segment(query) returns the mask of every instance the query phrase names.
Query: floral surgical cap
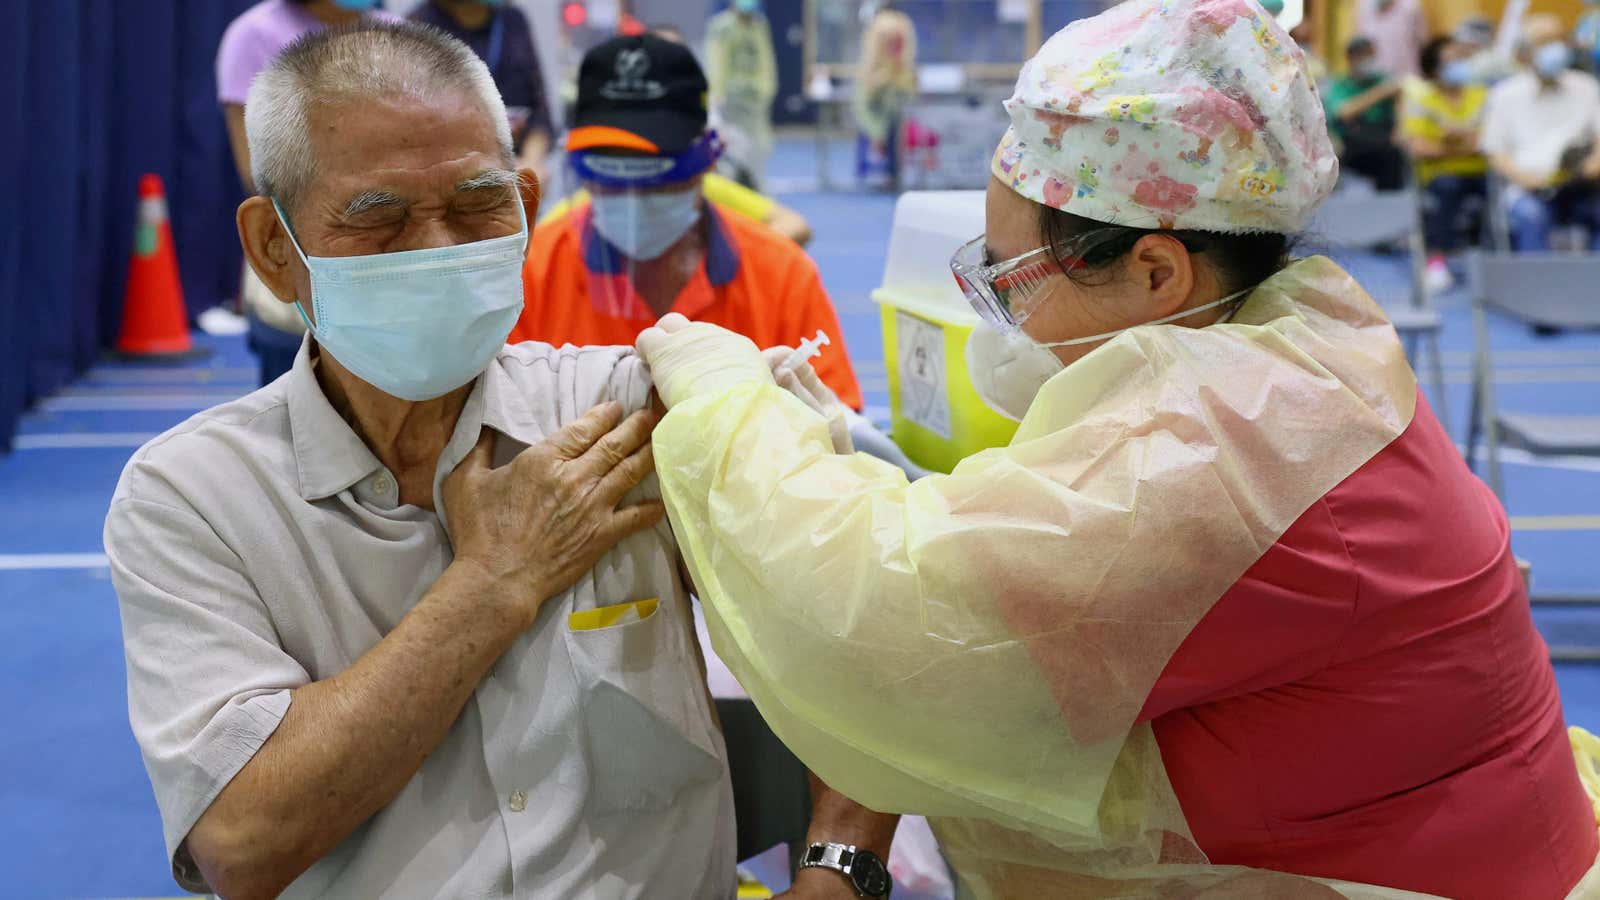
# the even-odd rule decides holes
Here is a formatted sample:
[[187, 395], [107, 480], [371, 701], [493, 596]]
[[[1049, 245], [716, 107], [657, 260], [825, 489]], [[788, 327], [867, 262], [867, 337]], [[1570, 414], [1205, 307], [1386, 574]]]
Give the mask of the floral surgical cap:
[[1317, 91], [1306, 71], [1302, 51], [1254, 0], [1129, 0], [1100, 15], [1073, 23], [1050, 38], [1021, 71], [1013, 97], [1005, 103], [1012, 122], [993, 157], [992, 173], [1020, 195], [1041, 204], [1098, 221], [1136, 227], [1224, 232], [1298, 232], [1333, 186], [1339, 172]]

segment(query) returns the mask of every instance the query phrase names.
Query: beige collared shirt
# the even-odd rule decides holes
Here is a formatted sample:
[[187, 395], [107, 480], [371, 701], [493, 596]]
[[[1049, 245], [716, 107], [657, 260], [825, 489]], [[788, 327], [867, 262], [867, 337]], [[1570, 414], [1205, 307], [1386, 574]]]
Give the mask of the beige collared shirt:
[[[142, 448], [125, 469], [107, 517], [105, 540], [123, 618], [131, 722], [158, 800], [175, 875], [185, 888], [204, 889], [181, 844], [199, 816], [274, 730], [290, 706], [291, 690], [347, 668], [391, 630], [452, 561], [449, 527], [442, 514], [399, 504], [396, 481], [325, 399], [304, 346], [291, 373], [259, 391], [196, 416]], [[679, 577], [673, 536], [665, 524], [624, 541], [573, 587], [545, 604], [534, 626], [497, 662], [440, 746], [392, 802], [292, 884], [284, 897], [617, 898], [731, 898], [734, 886], [733, 812], [724, 753], [695, 654], [688, 593]], [[496, 465], [608, 399], [636, 410], [648, 400], [648, 374], [629, 348], [563, 348], [529, 343], [506, 347], [477, 382], [435, 473], [435, 489], [472, 447], [483, 424], [498, 432]], [[572, 612], [657, 598], [653, 613], [603, 627], [576, 629]], [[640, 491], [657, 493], [653, 477]]]

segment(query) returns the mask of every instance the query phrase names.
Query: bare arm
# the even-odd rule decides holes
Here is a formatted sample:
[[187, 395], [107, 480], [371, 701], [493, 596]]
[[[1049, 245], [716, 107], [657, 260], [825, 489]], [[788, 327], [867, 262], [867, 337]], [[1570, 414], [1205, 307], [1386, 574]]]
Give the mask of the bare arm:
[[653, 525], [663, 515], [659, 503], [619, 508], [616, 503], [652, 469], [648, 437], [658, 417], [652, 412], [637, 413], [619, 426], [621, 407], [606, 403], [501, 468], [490, 469], [491, 431], [445, 481], [444, 498], [456, 559], [396, 628], [343, 673], [292, 691], [290, 708], [279, 726], [198, 819], [185, 844], [210, 886], [229, 898], [273, 897], [395, 797], [452, 727], [464, 704], [493, 664], [517, 636], [533, 624], [543, 601], [567, 588], [621, 538]]
[[1511, 183], [1525, 190], [1538, 190], [1548, 186], [1549, 178], [1520, 170], [1508, 153], [1491, 153], [1489, 157], [1491, 166], [1495, 172]]
[[[841, 843], [872, 851], [887, 865], [891, 845], [900, 816], [896, 814], [879, 813], [862, 806], [828, 786], [814, 774], [810, 774], [813, 812], [806, 839], [807, 843]], [[813, 868], [800, 870], [796, 875], [791, 890], [782, 896], [788, 900], [822, 900], [826, 898], [855, 898], [855, 891], [837, 871]]]
[[812, 237], [812, 232], [805, 217], [798, 212], [782, 204], [775, 203], [766, 219], [766, 225], [803, 247], [808, 244]]
[[397, 795], [447, 733], [482, 677], [526, 625], [525, 614], [498, 598], [487, 580], [467, 566], [454, 563], [390, 634], [341, 674], [292, 691], [290, 708], [275, 732], [200, 817], [187, 840], [188, 849], [209, 884], [229, 898], [272, 897]]
[[1353, 120], [1374, 107], [1397, 96], [1403, 87], [1398, 81], [1388, 81], [1375, 86], [1352, 97], [1340, 106], [1337, 113], [1339, 119], [1345, 121]]
[[241, 182], [247, 193], [254, 193], [251, 165], [244, 120], [244, 105], [230, 103], [223, 106], [229, 142], [234, 160]]

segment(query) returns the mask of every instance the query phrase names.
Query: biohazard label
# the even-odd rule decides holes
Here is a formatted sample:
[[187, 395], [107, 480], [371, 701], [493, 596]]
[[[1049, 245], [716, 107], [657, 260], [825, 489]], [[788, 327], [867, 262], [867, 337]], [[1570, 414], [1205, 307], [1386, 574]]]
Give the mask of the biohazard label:
[[898, 362], [901, 414], [906, 419], [939, 435], [948, 441], [951, 437], [951, 415], [947, 389], [948, 382], [944, 349], [944, 332], [939, 326], [904, 312], [897, 312]]

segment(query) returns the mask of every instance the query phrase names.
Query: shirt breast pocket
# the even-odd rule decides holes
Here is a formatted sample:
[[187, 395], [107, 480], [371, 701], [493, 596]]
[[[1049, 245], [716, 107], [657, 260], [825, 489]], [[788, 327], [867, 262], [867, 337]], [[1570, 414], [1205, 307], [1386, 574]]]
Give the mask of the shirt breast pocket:
[[699, 671], [688, 658], [684, 635], [675, 631], [671, 607], [653, 599], [570, 613], [565, 635], [577, 682], [594, 808], [598, 813], [666, 809], [686, 786], [717, 779], [723, 768], [704, 709]]

